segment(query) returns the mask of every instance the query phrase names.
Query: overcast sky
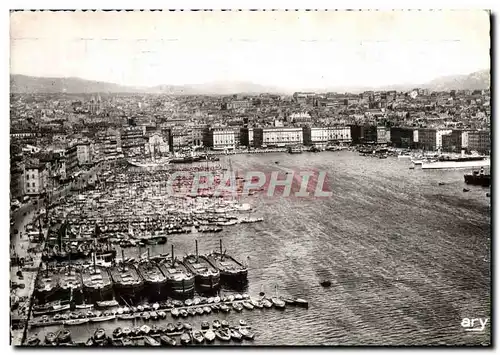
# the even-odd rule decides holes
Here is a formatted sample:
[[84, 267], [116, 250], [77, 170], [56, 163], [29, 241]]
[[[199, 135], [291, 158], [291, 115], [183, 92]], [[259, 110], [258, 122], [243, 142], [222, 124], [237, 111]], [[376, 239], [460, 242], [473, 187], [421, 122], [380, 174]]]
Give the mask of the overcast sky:
[[11, 73], [50, 77], [76, 77], [136, 86], [151, 86], [161, 84], [191, 84], [218, 81], [244, 81], [290, 89], [305, 88], [376, 86], [395, 84], [423, 83], [440, 76], [470, 73], [479, 70], [489, 68], [490, 26], [488, 13], [483, 11], [415, 11], [393, 12], [360, 11], [294, 12], [219, 12], [100, 12], [92, 13], [32, 12], [11, 14]]

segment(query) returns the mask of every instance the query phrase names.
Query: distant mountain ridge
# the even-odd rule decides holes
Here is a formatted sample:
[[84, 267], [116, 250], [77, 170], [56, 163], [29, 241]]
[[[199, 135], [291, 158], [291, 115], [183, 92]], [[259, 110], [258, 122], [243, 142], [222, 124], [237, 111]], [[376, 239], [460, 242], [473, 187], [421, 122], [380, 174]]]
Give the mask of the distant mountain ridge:
[[215, 82], [203, 84], [185, 85], [162, 85], [151, 87], [136, 87], [70, 77], [66, 78], [56, 78], [36, 77], [16, 74], [10, 75], [10, 85], [11, 93], [68, 93], [72, 94], [93, 93], [149, 93], [173, 95], [218, 95], [270, 93], [275, 94], [290, 94], [296, 91], [333, 92], [359, 92], [369, 90], [391, 90], [406, 91], [417, 87], [437, 91], [462, 90], [481, 90], [490, 88], [490, 70], [484, 70], [465, 75], [448, 76], [437, 78], [427, 83], [415, 84], [394, 85], [376, 88], [360, 87], [353, 88], [343, 87], [327, 88], [311, 90], [292, 90], [266, 86], [249, 82]]

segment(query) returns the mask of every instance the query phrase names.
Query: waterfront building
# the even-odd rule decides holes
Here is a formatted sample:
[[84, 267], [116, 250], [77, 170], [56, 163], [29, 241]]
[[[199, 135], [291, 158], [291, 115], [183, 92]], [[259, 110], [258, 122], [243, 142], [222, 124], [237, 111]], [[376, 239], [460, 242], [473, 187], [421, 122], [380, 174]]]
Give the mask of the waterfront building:
[[303, 129], [295, 127], [267, 127], [263, 128], [253, 128], [254, 143], [255, 147], [282, 147], [299, 144], [303, 144]]
[[313, 145], [319, 147], [321, 146], [324, 147], [329, 143], [339, 142], [346, 143], [351, 142], [351, 132], [350, 127], [338, 127], [303, 127], [303, 139], [305, 145]]
[[490, 154], [491, 146], [490, 131], [484, 130], [480, 130], [476, 131], [468, 131], [468, 149], [471, 151], [476, 151], [482, 154]]
[[441, 140], [441, 149], [445, 152], [455, 152], [457, 153], [461, 151], [462, 147], [462, 131], [460, 130], [453, 130], [448, 134], [446, 134], [442, 135]]
[[390, 127], [390, 140], [393, 145], [398, 148], [410, 148], [414, 146], [414, 142], [418, 142], [418, 131], [408, 127]]
[[223, 127], [213, 127], [208, 130], [206, 138], [207, 146], [215, 150], [234, 150], [236, 145], [236, 141], [235, 130], [231, 128]]
[[125, 127], [122, 132], [121, 137], [121, 144], [122, 150], [124, 155], [128, 156], [132, 156], [144, 154], [145, 150], [145, 144], [147, 141], [145, 138], [145, 127], [136, 127], [133, 126], [129, 127]]
[[438, 137], [436, 129], [423, 128], [419, 128], [418, 131], [418, 140], [417, 145], [419, 149], [423, 149], [429, 151], [435, 151], [437, 148]]

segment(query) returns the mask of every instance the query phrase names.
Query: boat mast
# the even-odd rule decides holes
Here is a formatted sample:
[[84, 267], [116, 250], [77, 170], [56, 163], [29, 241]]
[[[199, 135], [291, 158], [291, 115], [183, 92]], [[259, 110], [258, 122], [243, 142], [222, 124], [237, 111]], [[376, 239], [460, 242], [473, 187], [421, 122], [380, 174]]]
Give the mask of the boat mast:
[[222, 239], [220, 239], [220, 244], [219, 242], [220, 246], [220, 249], [221, 261], [223, 257], [222, 248]]
[[196, 260], [198, 263], [198, 242], [199, 241], [195, 240], [195, 244], [196, 256]]
[[171, 252], [172, 266], [176, 265], [175, 264], [174, 251], [174, 246], [172, 243], [171, 248]]

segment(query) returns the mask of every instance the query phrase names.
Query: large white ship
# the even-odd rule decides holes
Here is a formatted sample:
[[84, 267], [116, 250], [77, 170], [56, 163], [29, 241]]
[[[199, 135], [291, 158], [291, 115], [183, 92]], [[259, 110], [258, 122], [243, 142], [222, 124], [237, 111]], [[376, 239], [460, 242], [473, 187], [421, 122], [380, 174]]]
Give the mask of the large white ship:
[[445, 159], [441, 158], [435, 161], [428, 162], [422, 161], [422, 169], [459, 169], [466, 168], [468, 169], [473, 168], [490, 167], [490, 158], [482, 156], [473, 156], [471, 157], [463, 157], [452, 159]]

